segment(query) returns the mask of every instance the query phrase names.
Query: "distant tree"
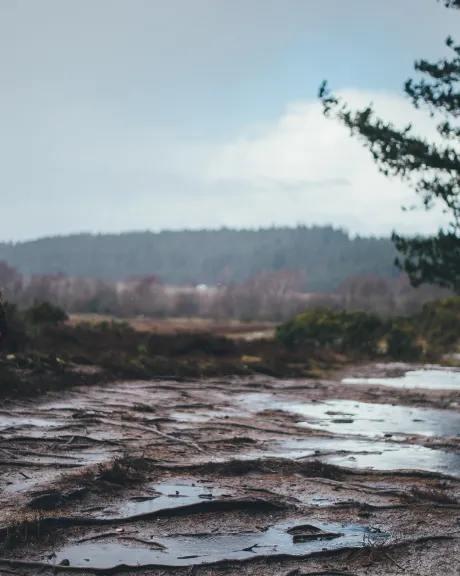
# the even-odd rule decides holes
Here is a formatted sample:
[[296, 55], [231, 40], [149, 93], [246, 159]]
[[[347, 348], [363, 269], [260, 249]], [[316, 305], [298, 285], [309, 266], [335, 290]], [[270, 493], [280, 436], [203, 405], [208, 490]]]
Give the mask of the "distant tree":
[[192, 292], [181, 292], [177, 294], [175, 298], [174, 309], [175, 314], [180, 317], [194, 317], [199, 315], [200, 305], [200, 301], [199, 294], [194, 291]]
[[[253, 230], [178, 231], [165, 233], [134, 233], [115, 235], [80, 235], [37, 240], [12, 246], [0, 242], [0, 257], [16, 268], [28, 279], [34, 276], [55, 275], [57, 271], [65, 273], [70, 281], [68, 299], [73, 311], [81, 310], [84, 303], [94, 296], [100, 288], [95, 281], [116, 282], [119, 295], [152, 270], [156, 270], [166, 286], [205, 284], [209, 286], [228, 286], [245, 283], [258, 274], [276, 272], [284, 269], [299, 270], [308, 274], [308, 289], [313, 292], [332, 291], [347, 277], [365, 274], [392, 277], [399, 272], [392, 263], [397, 252], [389, 238], [352, 238], [342, 230], [329, 227], [300, 227], [294, 228], [276, 228]], [[171, 251], [184, 254], [184, 263], [178, 266], [170, 256]], [[64, 290], [63, 281], [58, 281], [60, 295]]]
[[23, 289], [23, 279], [20, 273], [6, 262], [0, 260], [0, 288], [4, 293], [4, 297], [8, 300], [17, 301]]
[[129, 288], [121, 295], [121, 308], [124, 316], [129, 316], [143, 314], [152, 315], [154, 316], [164, 312], [165, 304], [165, 292], [163, 284], [159, 277], [153, 275], [135, 279], [129, 284]]
[[[347, 105], [329, 92], [326, 81], [321, 86], [319, 92], [326, 116], [333, 115], [349, 128], [353, 135], [358, 135], [370, 151], [381, 172], [387, 176], [397, 176], [411, 184], [422, 199], [424, 208], [429, 211], [439, 200], [445, 213], [449, 215], [449, 225], [447, 230], [441, 228], [436, 236], [403, 237], [393, 232], [392, 239], [401, 257], [396, 258], [396, 265], [408, 274], [412, 285], [416, 287], [423, 283], [431, 283], [460, 292], [460, 158], [458, 145], [460, 140], [460, 46], [449, 36], [445, 43], [453, 52], [451, 59], [442, 59], [433, 63], [423, 59], [415, 63], [415, 70], [423, 75], [421, 80], [407, 79], [404, 90], [416, 109], [425, 106], [433, 117], [436, 113], [443, 117], [436, 129], [444, 143], [436, 144], [413, 134], [411, 124], [400, 130], [376, 117], [371, 105], [361, 111], [351, 111]], [[460, 9], [460, 0], [442, 0], [446, 8]]]
[[119, 301], [116, 286], [108, 282], [99, 281], [95, 283], [93, 296], [87, 301], [80, 303], [81, 311], [98, 314], [117, 315], [119, 311]]
[[337, 293], [343, 296], [343, 302], [346, 308], [350, 310], [358, 310], [375, 311], [381, 313], [393, 313], [395, 306], [390, 280], [375, 276], [368, 275], [362, 276], [351, 277], [344, 281], [337, 289]]
[[57, 303], [58, 299], [58, 279], [61, 276], [49, 275], [36, 275], [31, 278], [25, 287], [21, 297], [20, 305], [23, 307], [31, 306], [36, 301]]

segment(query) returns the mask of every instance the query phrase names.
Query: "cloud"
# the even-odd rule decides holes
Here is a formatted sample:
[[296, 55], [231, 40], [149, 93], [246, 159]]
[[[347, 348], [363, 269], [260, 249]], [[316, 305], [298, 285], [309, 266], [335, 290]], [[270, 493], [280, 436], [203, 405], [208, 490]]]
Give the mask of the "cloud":
[[[44, 119], [34, 138], [23, 143], [22, 156], [17, 155], [17, 163], [6, 164], [2, 177], [15, 184], [17, 191], [6, 200], [7, 218], [3, 221], [2, 234], [4, 239], [30, 238], [44, 235], [82, 231], [115, 232], [124, 230], [229, 227], [261, 227], [274, 225], [329, 224], [345, 227], [353, 233], [387, 235], [394, 229], [410, 233], [435, 231], [444, 219], [439, 211], [407, 213], [401, 211], [401, 204], [413, 204], [416, 194], [399, 180], [389, 180], [379, 173], [368, 151], [337, 122], [324, 118], [318, 100], [291, 103], [277, 121], [241, 130], [241, 137], [218, 144], [208, 141], [186, 140], [172, 133], [159, 131], [152, 126], [134, 126], [124, 123], [111, 108], [74, 108], [72, 112], [55, 110], [52, 117]], [[380, 116], [402, 126], [411, 120], [422, 135], [436, 139], [435, 123], [426, 113], [414, 110], [408, 101], [393, 93], [350, 90], [341, 93], [352, 107], [362, 107], [373, 101]], [[20, 190], [27, 188], [35, 177], [44, 193], [31, 195], [26, 211]], [[21, 163], [26, 155], [29, 170], [21, 170]]]
[[[416, 56], [437, 57], [442, 49], [441, 44], [459, 16], [433, 0], [368, 0], [313, 2], [302, 0], [129, 0], [29, 1], [0, 0], [0, 67], [3, 71], [0, 98], [0, 187], [2, 191], [0, 240], [30, 238], [58, 233], [147, 229], [285, 225], [331, 223], [365, 233], [387, 233], [394, 227], [417, 231], [437, 227], [437, 214], [401, 214], [400, 204], [414, 197], [404, 186], [378, 175], [368, 153], [339, 126], [325, 120], [315, 99], [285, 105], [296, 97], [311, 98], [324, 75], [338, 83], [349, 81], [357, 85], [395, 85]], [[383, 116], [395, 114], [404, 121], [413, 110], [396, 95], [352, 90], [346, 94], [356, 105], [374, 99]], [[426, 116], [416, 121], [425, 126]]]
[[[273, 202], [273, 216], [292, 223], [299, 221], [344, 224], [351, 221], [354, 232], [388, 234], [395, 228], [404, 232], [433, 232], [446, 220], [438, 208], [430, 212], [407, 213], [401, 211], [401, 205], [413, 205], [418, 200], [415, 192], [406, 184], [396, 179], [389, 179], [379, 173], [370, 154], [356, 138], [351, 138], [348, 130], [334, 120], [326, 119], [322, 113], [321, 105], [317, 100], [291, 104], [277, 122], [269, 124], [263, 129], [259, 128], [257, 137], [241, 137], [220, 147], [215, 153], [205, 175], [217, 188], [220, 183], [235, 180], [245, 182], [246, 188], [255, 191], [261, 178], [270, 194], [266, 197]], [[398, 127], [403, 127], [412, 122], [417, 132], [431, 141], [439, 141], [435, 122], [426, 112], [415, 110], [410, 102], [398, 95], [387, 92], [372, 92], [349, 89], [339, 93], [352, 109], [361, 109], [372, 102], [379, 117], [391, 121]], [[321, 190], [316, 186], [311, 187], [312, 182], [321, 183]], [[292, 185], [297, 190], [293, 195]]]

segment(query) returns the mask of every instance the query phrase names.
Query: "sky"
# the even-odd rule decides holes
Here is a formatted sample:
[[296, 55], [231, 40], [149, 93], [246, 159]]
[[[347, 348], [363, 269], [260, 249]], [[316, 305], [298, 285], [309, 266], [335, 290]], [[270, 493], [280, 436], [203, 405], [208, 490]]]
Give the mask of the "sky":
[[353, 106], [365, 106], [372, 101], [381, 116], [402, 126], [411, 120], [422, 135], [435, 136], [434, 123], [425, 113], [413, 109], [401, 90], [417, 58], [437, 59], [446, 54], [445, 38], [459, 29], [460, 11], [447, 10], [434, 0], [96, 0], [0, 0], [0, 241], [17, 241], [69, 233], [233, 227], [241, 228], [331, 224], [361, 235], [388, 235], [393, 229], [409, 234], [435, 231], [444, 221], [440, 212], [403, 212], [401, 206], [416, 202], [416, 194], [405, 184], [379, 174], [368, 152], [339, 123], [324, 118], [317, 97], [318, 87], [324, 79]]

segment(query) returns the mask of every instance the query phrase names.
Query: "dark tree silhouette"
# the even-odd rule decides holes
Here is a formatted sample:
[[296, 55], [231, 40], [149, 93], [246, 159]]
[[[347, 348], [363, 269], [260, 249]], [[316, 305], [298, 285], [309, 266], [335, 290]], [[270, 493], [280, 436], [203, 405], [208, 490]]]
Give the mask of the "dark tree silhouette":
[[[412, 285], [416, 287], [423, 283], [431, 283], [460, 292], [460, 156], [458, 152], [460, 140], [460, 46], [449, 36], [445, 42], [453, 53], [450, 59], [441, 59], [434, 63], [423, 60], [415, 62], [415, 70], [423, 76], [418, 80], [408, 79], [403, 89], [415, 108], [425, 107], [431, 115], [442, 116], [437, 128], [443, 144], [435, 144], [415, 135], [410, 124], [401, 131], [376, 116], [371, 105], [361, 111], [353, 111], [338, 98], [331, 94], [325, 81], [320, 87], [319, 96], [323, 104], [325, 115], [337, 118], [362, 140], [371, 153], [380, 171], [387, 176], [397, 176], [411, 184], [421, 198], [425, 209], [429, 211], [437, 202], [442, 205], [444, 213], [450, 215], [447, 229], [440, 229], [436, 236], [403, 237], [393, 232], [392, 239], [400, 255], [396, 260], [396, 265], [408, 274]], [[460, 9], [460, 0], [441, 0], [447, 8]]]

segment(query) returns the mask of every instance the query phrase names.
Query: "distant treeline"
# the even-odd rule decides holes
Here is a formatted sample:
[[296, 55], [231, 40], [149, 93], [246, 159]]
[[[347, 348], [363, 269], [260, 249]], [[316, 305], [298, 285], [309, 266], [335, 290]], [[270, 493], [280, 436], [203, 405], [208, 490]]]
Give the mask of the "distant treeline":
[[346, 232], [331, 227], [274, 228], [260, 230], [168, 231], [158, 233], [146, 232], [135, 232], [116, 235], [100, 235], [84, 234], [54, 237], [19, 243], [0, 243], [0, 261], [6, 261], [25, 276], [64, 274], [68, 276], [114, 281], [156, 275], [166, 284], [175, 285], [194, 284], [243, 283], [261, 272], [275, 272], [287, 269], [304, 271], [306, 280], [303, 289], [312, 292], [332, 292], [347, 278], [368, 275], [386, 278], [395, 278], [400, 273], [394, 266], [395, 250], [390, 240], [385, 238], [351, 238]]
[[425, 302], [451, 295], [448, 291], [426, 284], [417, 289], [411, 287], [407, 276], [401, 275], [396, 278], [388, 279], [372, 276], [361, 276], [349, 278], [333, 293], [301, 293], [300, 288], [304, 283], [304, 275], [301, 271], [288, 269], [272, 272], [259, 273], [246, 282], [211, 288], [166, 286], [155, 275], [124, 282], [117, 282], [87, 278], [73, 278], [63, 275], [40, 275], [25, 277], [7, 263], [0, 261], [0, 285], [7, 301], [24, 310], [39, 302], [46, 302], [56, 305], [70, 313], [86, 313], [105, 314], [128, 318], [143, 315], [160, 318], [169, 317], [196, 317], [220, 319], [261, 320], [281, 321], [312, 308], [375, 312], [387, 316], [396, 316], [417, 313]]

